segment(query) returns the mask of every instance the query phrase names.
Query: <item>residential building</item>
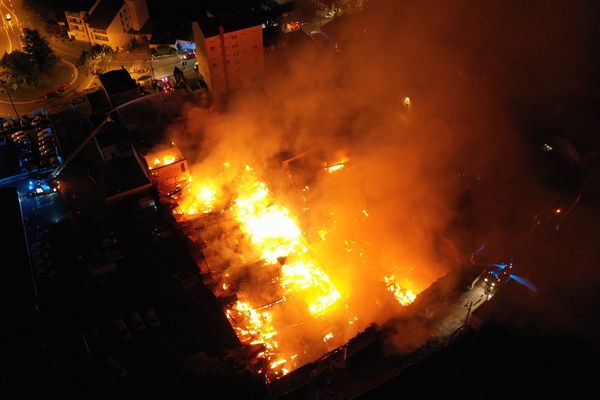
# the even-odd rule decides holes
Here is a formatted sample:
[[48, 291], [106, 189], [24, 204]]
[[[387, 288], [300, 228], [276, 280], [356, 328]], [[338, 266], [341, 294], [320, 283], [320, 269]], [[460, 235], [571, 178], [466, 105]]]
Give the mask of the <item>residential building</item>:
[[186, 160], [178, 147], [174, 145], [165, 149], [152, 152], [145, 155], [144, 157], [152, 182], [156, 184], [159, 190], [168, 191], [174, 190], [178, 185], [188, 181], [190, 177], [189, 172], [189, 168]]
[[83, 0], [72, 3], [65, 12], [68, 28], [68, 35], [76, 40], [96, 44], [107, 45], [115, 49], [123, 46], [137, 35], [147, 35], [146, 28], [149, 17], [146, 0], [103, 0], [87, 1]]
[[259, 75], [264, 69], [264, 56], [262, 26], [259, 16], [251, 12], [246, 12], [213, 17], [208, 17], [192, 23], [193, 36], [196, 47], [196, 56], [198, 64], [198, 72], [211, 91], [218, 93], [224, 93], [242, 85]]

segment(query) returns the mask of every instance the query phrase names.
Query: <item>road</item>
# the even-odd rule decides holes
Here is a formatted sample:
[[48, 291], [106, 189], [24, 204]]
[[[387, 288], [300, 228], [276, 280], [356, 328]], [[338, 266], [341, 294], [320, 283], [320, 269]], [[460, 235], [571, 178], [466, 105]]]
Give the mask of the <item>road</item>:
[[[0, 35], [0, 54], [9, 53], [15, 50], [21, 50], [22, 46], [20, 38], [23, 26], [19, 16], [23, 14], [20, 8], [20, 0], [15, 0], [16, 8], [12, 0], [0, 0], [0, 13], [2, 24], [2, 31]], [[6, 17], [10, 15], [9, 19]]]
[[[99, 85], [98, 80], [80, 70], [76, 70], [76, 64], [82, 51], [88, 47], [87, 43], [69, 42], [53, 37], [46, 37], [58, 58], [69, 64], [76, 71], [71, 87], [61, 95], [50, 99], [40, 98], [23, 101], [15, 101], [15, 105], [19, 114], [29, 113], [41, 107], [51, 111], [67, 107], [87, 89]], [[27, 16], [22, 7], [23, 0], [0, 0], [0, 17], [3, 32], [0, 32], [0, 55], [21, 48], [20, 34], [23, 28], [32, 24], [26, 20]], [[173, 69], [176, 65], [183, 69], [193, 68], [194, 60], [188, 60], [184, 68], [178, 55], [153, 60], [150, 64], [150, 58], [146, 51], [135, 51], [130, 53], [124, 52], [119, 53], [112, 64], [112, 69], [118, 69], [122, 66], [131, 71], [145, 69], [153, 71], [156, 79], [173, 74]], [[14, 116], [14, 111], [9, 101], [0, 101], [0, 116]], [[142, 75], [133, 73], [132, 77], [136, 79]], [[11, 15], [10, 21], [5, 20], [7, 13]], [[65, 82], [57, 82], [57, 86]]]

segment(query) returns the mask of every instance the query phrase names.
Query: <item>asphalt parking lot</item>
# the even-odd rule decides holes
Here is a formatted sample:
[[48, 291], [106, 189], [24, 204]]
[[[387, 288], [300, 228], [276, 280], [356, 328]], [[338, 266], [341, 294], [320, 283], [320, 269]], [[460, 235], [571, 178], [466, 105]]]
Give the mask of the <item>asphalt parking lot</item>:
[[20, 120], [14, 120], [9, 117], [1, 121], [2, 131], [0, 134], [1, 138], [0, 142], [7, 146], [10, 152], [15, 156], [18, 163], [18, 167], [21, 172], [34, 172], [58, 166], [61, 161], [61, 154], [59, 141], [57, 138], [55, 130], [50, 121], [42, 112], [35, 114], [23, 116]]

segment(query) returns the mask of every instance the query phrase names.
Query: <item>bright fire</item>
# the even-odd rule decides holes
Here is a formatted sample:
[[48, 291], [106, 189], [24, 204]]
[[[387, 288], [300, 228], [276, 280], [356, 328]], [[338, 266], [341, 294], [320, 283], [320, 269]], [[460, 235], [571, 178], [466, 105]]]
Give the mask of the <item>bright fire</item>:
[[159, 167], [166, 166], [174, 163], [177, 159], [174, 155], [165, 155], [161, 157], [162, 158], [156, 157], [154, 159], [152, 165], [149, 165], [149, 168], [152, 169]]
[[402, 305], [407, 305], [411, 303], [415, 300], [416, 296], [411, 290], [402, 289], [400, 285], [396, 281], [396, 277], [393, 275], [386, 277], [384, 277], [384, 281], [388, 290], [392, 292], [397, 301]]
[[[317, 260], [296, 216], [276, 198], [267, 185], [249, 165], [237, 171], [227, 161], [224, 165], [228, 179], [222, 173], [212, 180], [190, 180], [174, 212], [178, 219], [199, 221], [201, 236], [220, 238], [213, 244], [220, 247], [211, 252], [211, 241], [207, 239], [207, 248], [204, 255], [211, 271], [218, 281], [213, 290], [219, 296], [234, 296], [226, 309], [226, 314], [240, 341], [251, 349], [257, 371], [265, 374], [267, 379], [275, 379], [339, 346], [358, 332], [357, 317], [349, 308], [349, 293], [344, 293], [327, 272], [327, 260]], [[409, 290], [401, 289], [393, 276], [383, 278], [382, 289], [388, 289], [402, 306], [414, 301], [415, 295]], [[327, 228], [321, 227], [317, 233], [320, 243], [330, 240]], [[317, 340], [321, 345], [313, 346], [311, 340]], [[344, 168], [342, 163], [330, 167]], [[363, 215], [368, 216], [367, 210], [362, 210]], [[210, 223], [213, 219], [224, 222]]]

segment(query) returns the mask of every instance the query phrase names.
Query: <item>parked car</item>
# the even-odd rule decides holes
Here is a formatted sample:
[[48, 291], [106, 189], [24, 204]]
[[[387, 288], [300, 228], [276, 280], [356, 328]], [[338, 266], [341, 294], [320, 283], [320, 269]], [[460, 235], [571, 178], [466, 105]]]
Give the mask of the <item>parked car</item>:
[[53, 137], [49, 136], [51, 137], [47, 137], [40, 139], [38, 139], [38, 145], [41, 146], [50, 147], [54, 148], [56, 145], [56, 143]]
[[104, 363], [114, 377], [120, 381], [122, 381], [126, 379], [128, 374], [126, 369], [113, 357], [108, 357], [110, 358], [105, 359]]
[[101, 277], [116, 271], [117, 267], [115, 263], [113, 262], [107, 262], [93, 267], [92, 272], [94, 277]]
[[102, 245], [106, 247], [109, 247], [117, 244], [117, 240], [115, 236], [110, 235], [105, 237], [102, 240]]
[[49, 230], [46, 229], [41, 231], [36, 234], [35, 238], [37, 241], [41, 241], [47, 239], [50, 233]]
[[135, 312], [130, 315], [130, 319], [131, 325], [134, 331], [138, 332], [142, 332], [146, 330], [146, 327], [139, 313]]
[[113, 320], [112, 321], [112, 325], [117, 334], [117, 335], [123, 339], [127, 340], [131, 338], [131, 334], [125, 323], [122, 318], [117, 318]]
[[160, 327], [160, 322], [155, 311], [152, 309], [149, 310], [144, 313], [145, 320], [148, 326], [155, 329]]
[[41, 116], [37, 115], [35, 115], [31, 121], [31, 123], [30, 121], [31, 126], [35, 126], [39, 125], [42, 121], [42, 120]]
[[127, 253], [125, 250], [121, 249], [113, 249], [115, 250], [111, 250], [105, 251], [106, 257], [113, 262], [124, 258], [127, 257]]
[[50, 91], [46, 93], [45, 98], [48, 99], [59, 96], [61, 93], [56, 90], [54, 91]]
[[40, 249], [44, 249], [49, 250], [51, 247], [50, 243], [41, 241], [37, 241], [39, 242], [35, 242], [30, 245], [30, 249], [33, 251]]
[[11, 130], [13, 126], [13, 120], [11, 119], [5, 119], [2, 125], [3, 130], [6, 132]]
[[37, 135], [39, 136], [47, 134], [52, 134], [52, 128], [50, 127], [45, 127], [47, 128], [40, 129], [37, 131]]
[[38, 278], [45, 278], [52, 277], [56, 275], [56, 271], [50, 267], [42, 267], [35, 270], [35, 276]]
[[49, 254], [45, 249], [39, 248], [35, 250], [32, 250], [31, 253], [31, 257], [34, 258], [45, 258], [49, 257]]
[[24, 131], [16, 131], [10, 135], [12, 141], [15, 142], [16, 142], [21, 138], [25, 137], [25, 135]]

